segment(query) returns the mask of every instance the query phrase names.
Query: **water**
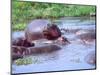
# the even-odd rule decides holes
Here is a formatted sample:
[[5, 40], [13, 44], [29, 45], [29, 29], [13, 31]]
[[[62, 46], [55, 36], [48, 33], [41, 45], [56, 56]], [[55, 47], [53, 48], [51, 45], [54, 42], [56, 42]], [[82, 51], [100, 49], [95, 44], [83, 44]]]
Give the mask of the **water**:
[[[61, 50], [51, 53], [36, 55], [28, 56], [30, 57], [34, 60], [38, 60], [36, 61], [38, 62], [27, 65], [21, 65], [19, 66], [15, 64], [12, 64], [12, 73], [23, 73], [38, 72], [53, 71], [71, 70], [89, 69], [94, 69], [95, 67], [95, 65], [88, 64], [85, 60], [85, 56], [92, 51], [95, 51], [95, 42], [91, 43], [93, 44], [86, 45], [81, 42], [78, 40], [77, 39], [75, 33], [64, 33], [63, 36], [67, 37], [70, 41], [72, 43], [67, 45], [61, 46], [62, 48]], [[70, 17], [66, 18], [62, 18], [58, 20], [55, 20], [55, 23], [59, 24], [59, 28], [74, 29], [84, 29], [82, 30], [87, 29], [87, 30], [90, 29], [95, 29], [95, 18], [93, 17]]]

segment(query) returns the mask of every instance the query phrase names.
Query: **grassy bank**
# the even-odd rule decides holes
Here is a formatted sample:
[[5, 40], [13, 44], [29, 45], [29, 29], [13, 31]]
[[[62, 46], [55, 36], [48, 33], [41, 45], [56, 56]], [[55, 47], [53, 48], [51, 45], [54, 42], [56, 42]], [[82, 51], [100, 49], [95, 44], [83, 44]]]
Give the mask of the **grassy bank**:
[[12, 4], [12, 24], [13, 30], [23, 30], [26, 26], [29, 21], [33, 19], [40, 18], [45, 18], [49, 19], [48, 18], [52, 19], [57, 18], [57, 19], [61, 17], [72, 16], [86, 16], [90, 14], [91, 13], [95, 13], [95, 6], [88, 6], [76, 5], [60, 4], [43, 3], [29, 2], [20, 2], [15, 0], [11, 0], [13, 1]]

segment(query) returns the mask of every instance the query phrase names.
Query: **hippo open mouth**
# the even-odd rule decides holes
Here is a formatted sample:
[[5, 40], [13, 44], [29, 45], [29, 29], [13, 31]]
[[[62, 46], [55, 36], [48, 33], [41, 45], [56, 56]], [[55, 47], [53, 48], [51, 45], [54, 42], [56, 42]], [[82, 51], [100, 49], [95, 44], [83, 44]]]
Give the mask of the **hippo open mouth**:
[[44, 36], [49, 40], [54, 40], [61, 36], [61, 32], [59, 28], [55, 25], [50, 25], [52, 26], [49, 25], [46, 30], [43, 31]]

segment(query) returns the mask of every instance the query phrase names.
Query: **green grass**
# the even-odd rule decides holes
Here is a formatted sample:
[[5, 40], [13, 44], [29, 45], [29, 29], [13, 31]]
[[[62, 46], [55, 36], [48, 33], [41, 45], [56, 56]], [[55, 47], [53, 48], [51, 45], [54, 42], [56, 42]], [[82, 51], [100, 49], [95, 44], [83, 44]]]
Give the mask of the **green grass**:
[[31, 56], [28, 57], [20, 58], [14, 61], [15, 64], [20, 66], [21, 65], [27, 65], [32, 64], [36, 64], [43, 63], [39, 60], [40, 59], [34, 56], [31, 57]]
[[14, 24], [16, 25], [12, 26], [12, 30], [15, 31], [20, 30], [24, 30], [27, 24], [25, 23], [17, 23], [19, 24]]
[[49, 19], [47, 18], [52, 19], [57, 19], [61, 17], [72, 16], [86, 16], [90, 14], [91, 13], [95, 13], [95, 6], [91, 6], [77, 5], [60, 4], [49, 3], [29, 2], [22, 2], [14, 0], [12, 0], [12, 26], [13, 30], [21, 30], [25, 29], [26, 26], [30, 21], [31, 20], [38, 18], [44, 18]]
[[17, 59], [15, 62], [15, 64], [20, 66], [21, 65], [26, 65], [34, 63], [32, 62], [32, 58], [24, 58], [22, 59]]

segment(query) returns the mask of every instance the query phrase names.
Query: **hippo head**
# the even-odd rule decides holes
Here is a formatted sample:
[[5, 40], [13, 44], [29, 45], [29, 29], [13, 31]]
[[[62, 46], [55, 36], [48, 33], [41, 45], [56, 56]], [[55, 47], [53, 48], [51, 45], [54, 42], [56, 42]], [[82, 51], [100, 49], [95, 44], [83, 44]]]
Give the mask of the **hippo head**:
[[29, 47], [34, 46], [34, 43], [32, 43], [28, 42], [25, 38], [21, 37], [13, 39], [12, 40], [12, 45], [19, 46]]
[[50, 40], [54, 40], [61, 36], [61, 32], [59, 28], [58, 29], [57, 25], [53, 24], [48, 24], [47, 26], [43, 31], [43, 33], [46, 39]]

